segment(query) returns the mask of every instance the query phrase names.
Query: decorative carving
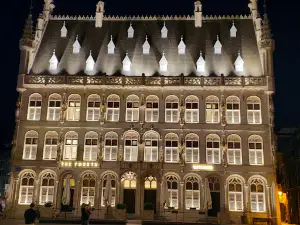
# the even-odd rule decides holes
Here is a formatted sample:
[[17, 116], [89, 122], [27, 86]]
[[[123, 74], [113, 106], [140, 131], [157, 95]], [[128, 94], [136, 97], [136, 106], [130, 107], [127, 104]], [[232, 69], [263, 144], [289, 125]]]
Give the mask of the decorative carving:
[[222, 94], [221, 99], [221, 124], [224, 128], [225, 127], [227, 123], [226, 118], [226, 100], [224, 94]]
[[159, 150], [159, 162], [163, 162], [164, 160], [164, 151], [162, 145]]
[[180, 98], [180, 110], [179, 108], [180, 112], [180, 123], [182, 127], [185, 123], [185, 100], [183, 95], [181, 95]]
[[106, 100], [105, 95], [104, 93], [101, 97], [101, 104], [102, 102], [100, 109], [100, 124], [102, 124], [102, 126], [105, 122], [106, 106]]
[[59, 134], [58, 143], [57, 155], [57, 159], [58, 165], [59, 163], [62, 158], [63, 147], [64, 141], [64, 136], [62, 130]]
[[184, 166], [185, 164], [185, 145], [184, 136], [182, 133], [180, 136], [180, 140], [178, 148], [179, 154], [179, 162], [181, 166]]
[[118, 155], [118, 159], [121, 163], [123, 160], [123, 147], [121, 144], [119, 147]]
[[63, 123], [65, 122], [66, 118], [67, 104], [68, 104], [67, 101], [66, 93], [63, 93], [62, 97], [62, 101], [60, 115], [60, 122]]
[[221, 150], [222, 148], [222, 165], [223, 167], [227, 167], [228, 166], [227, 157], [227, 142], [225, 132], [225, 130], [223, 130], [222, 133]]

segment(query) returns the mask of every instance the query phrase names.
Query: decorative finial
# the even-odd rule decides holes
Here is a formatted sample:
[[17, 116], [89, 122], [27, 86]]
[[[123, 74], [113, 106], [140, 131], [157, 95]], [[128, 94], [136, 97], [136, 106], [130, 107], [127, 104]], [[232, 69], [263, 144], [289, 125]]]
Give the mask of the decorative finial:
[[235, 24], [233, 20], [232, 23], [233, 27]]
[[202, 50], [200, 50], [200, 56], [202, 56]]
[[128, 56], [128, 50], [126, 50], [126, 56]]
[[92, 50], [90, 50], [90, 57], [92, 54]]
[[219, 40], [219, 35], [217, 35], [217, 40]]
[[113, 38], [111, 34], [111, 36], [111, 41]]
[[78, 35], [76, 35], [76, 40], [78, 40]]
[[183, 40], [183, 35], [181, 35], [181, 40]]
[[148, 39], [147, 34], [146, 36], [146, 42]]
[[238, 56], [240, 56], [240, 50], [238, 50]]
[[166, 22], [164, 20], [164, 26], [166, 26]]
[[164, 57], [165, 53], [163, 50], [163, 55]]

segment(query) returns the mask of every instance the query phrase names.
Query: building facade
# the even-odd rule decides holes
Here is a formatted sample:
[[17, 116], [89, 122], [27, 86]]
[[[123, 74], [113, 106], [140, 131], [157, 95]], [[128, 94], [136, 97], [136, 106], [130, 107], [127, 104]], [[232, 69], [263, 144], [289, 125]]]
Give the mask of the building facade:
[[54, 6], [51, 0], [45, 0], [43, 13], [38, 18], [36, 31], [32, 36], [32, 19], [29, 15], [20, 45], [21, 53], [20, 73], [18, 83], [19, 98], [16, 116], [17, 123], [13, 151], [13, 169], [11, 177], [10, 208], [12, 215], [16, 216], [33, 201], [42, 206], [47, 202], [52, 202], [56, 212], [72, 210], [78, 213], [81, 203], [89, 203], [95, 207], [94, 217], [104, 218], [107, 204], [114, 210], [118, 203], [126, 203], [127, 213], [142, 216], [144, 203], [153, 203], [156, 215], [174, 219], [170, 209], [180, 212], [177, 219], [194, 221], [202, 218], [219, 216], [223, 221], [241, 223], [241, 215], [251, 218], [271, 218], [277, 223], [277, 200], [272, 96], [274, 92], [272, 56], [274, 45], [270, 32], [267, 15], [260, 17], [255, 0], [248, 5], [252, 14], [244, 16], [202, 16], [202, 2], [196, 1], [194, 15], [181, 17], [175, 16], [132, 16], [128, 17], [104, 16], [104, 2], [97, 3], [95, 17], [75, 16], [56, 16], [52, 14]]

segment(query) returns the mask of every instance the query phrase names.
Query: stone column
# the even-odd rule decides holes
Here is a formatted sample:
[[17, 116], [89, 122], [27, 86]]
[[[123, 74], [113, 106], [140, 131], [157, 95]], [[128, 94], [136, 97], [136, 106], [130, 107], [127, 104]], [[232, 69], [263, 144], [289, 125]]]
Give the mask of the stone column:
[[79, 208], [80, 210], [80, 202], [81, 186], [81, 181], [79, 180], [77, 180], [74, 192], [74, 195], [73, 206], [76, 210], [76, 215], [79, 215], [80, 211]]
[[19, 197], [20, 184], [20, 180], [19, 178], [15, 178], [14, 183], [14, 193], [12, 203], [14, 207], [15, 209], [15, 207], [18, 203]]
[[244, 96], [240, 98], [240, 112], [241, 120], [241, 124], [246, 124], [248, 123], [247, 118], [247, 100], [246, 96]]
[[138, 215], [142, 214], [141, 213], [141, 188], [142, 184], [141, 183], [140, 176], [137, 176], [136, 184], [137, 182], [136, 190], [136, 194], [135, 205], [136, 205], [135, 209], [135, 213]]
[[87, 97], [84, 93], [82, 96], [81, 94], [81, 100], [80, 115], [80, 121], [86, 121], [86, 117], [87, 105]]
[[58, 187], [59, 181], [57, 180], [55, 181], [54, 190], [53, 203], [53, 207], [57, 208], [56, 203], [57, 205], [58, 191]]
[[184, 195], [185, 197], [184, 192], [184, 182], [180, 182], [179, 198], [180, 201], [179, 205], [179, 207], [180, 205], [179, 210], [183, 210], [184, 212], [184, 201], [185, 203], [184, 199]]
[[47, 94], [43, 94], [42, 99], [41, 112], [41, 116], [40, 121], [45, 121], [47, 120], [47, 116], [48, 102], [48, 98]]
[[100, 218], [100, 213], [99, 209], [101, 208], [101, 200], [100, 196], [101, 196], [100, 188], [101, 180], [97, 180], [96, 184], [95, 199], [95, 206], [93, 206], [97, 209], [97, 213], [96, 217], [99, 218]]
[[201, 124], [205, 124], [206, 122], [206, 116], [205, 107], [206, 109], [205, 104], [205, 100], [204, 96], [200, 96], [199, 99], [199, 123]]
[[35, 202], [38, 206], [39, 202], [39, 198], [40, 190], [39, 192], [40, 186], [40, 181], [41, 181], [40, 179], [36, 179], [34, 183], [34, 189], [33, 193], [34, 193], [33, 197], [32, 202]]
[[244, 196], [243, 194], [244, 202], [244, 212], [248, 212], [249, 211], [249, 207], [248, 205], [249, 201], [248, 196], [249, 190], [249, 186], [245, 184], [244, 187]]
[[125, 122], [126, 120], [126, 99], [122, 93], [120, 96], [120, 103], [119, 120], [121, 122]]

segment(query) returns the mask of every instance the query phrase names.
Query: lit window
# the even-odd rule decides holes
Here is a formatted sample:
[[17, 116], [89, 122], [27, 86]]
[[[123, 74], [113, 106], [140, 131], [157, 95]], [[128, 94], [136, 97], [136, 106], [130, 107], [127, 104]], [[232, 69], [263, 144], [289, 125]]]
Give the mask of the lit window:
[[95, 176], [92, 174], [85, 174], [82, 179], [81, 197], [80, 205], [84, 204], [82, 203], [89, 204], [92, 206], [94, 206], [95, 202], [95, 196], [96, 180]]
[[151, 95], [146, 98], [146, 103], [145, 118], [146, 122], [158, 122], [159, 116], [159, 98], [157, 96]]
[[260, 136], [256, 135], [251, 135], [248, 140], [249, 150], [249, 164], [252, 165], [262, 165], [264, 164], [263, 147], [263, 140]]
[[53, 173], [49, 172], [43, 175], [41, 179], [40, 197], [39, 205], [43, 205], [48, 202], [49, 202], [53, 203], [54, 199], [54, 189], [55, 177]]
[[60, 120], [61, 106], [61, 95], [57, 94], [53, 94], [49, 96], [48, 107], [48, 109], [47, 120], [52, 121], [58, 121]]
[[199, 161], [199, 139], [198, 135], [194, 134], [188, 134], [186, 137], [185, 144], [186, 146], [185, 159], [187, 163], [198, 163]]
[[135, 173], [131, 172], [127, 172], [122, 176], [121, 181], [123, 181], [124, 190], [125, 189], [136, 189], [137, 184], [137, 180], [136, 176], [137, 177]]
[[118, 143], [118, 136], [117, 134], [113, 132], [110, 132], [105, 135], [105, 142], [104, 157], [104, 161], [117, 161]]
[[171, 95], [172, 96], [168, 96], [165, 101], [166, 101], [165, 116], [165, 121], [169, 123], [177, 123], [179, 120], [179, 100], [177, 96]]
[[198, 123], [199, 121], [199, 99], [195, 96], [188, 96], [185, 101], [185, 122], [188, 123]]
[[25, 137], [23, 153], [23, 159], [26, 160], [36, 160], [37, 149], [38, 143], [38, 133], [35, 131], [30, 131], [26, 133]]
[[238, 97], [234, 96], [231, 96], [226, 99], [226, 105], [227, 123], [230, 124], [239, 124], [240, 122], [240, 101]]
[[78, 139], [78, 134], [76, 132], [70, 131], [72, 132], [68, 132], [65, 136], [64, 152], [63, 157], [64, 160], [76, 160], [77, 158]]
[[196, 208], [197, 210], [200, 209], [200, 183], [199, 179], [193, 176], [190, 176], [186, 178], [185, 183], [185, 208], [187, 209]]
[[22, 174], [21, 180], [19, 196], [19, 204], [26, 205], [28, 205], [32, 203], [33, 201], [33, 195], [34, 183], [35, 179], [33, 173], [28, 172], [23, 175]]
[[215, 96], [208, 96], [206, 99], [206, 123], [219, 123], [219, 99]]
[[125, 134], [124, 147], [124, 161], [137, 161], [138, 159], [138, 133], [136, 132], [128, 132]]
[[178, 209], [179, 208], [178, 201], [178, 179], [174, 176], [168, 176], [166, 177], [167, 183], [168, 192], [169, 198], [169, 207], [174, 207], [174, 209]]
[[167, 134], [165, 138], [165, 162], [172, 163], [177, 163], [179, 160], [179, 154], [178, 145], [179, 139], [177, 135], [173, 133], [169, 133], [171, 134]]
[[98, 152], [98, 134], [95, 132], [88, 132], [85, 136], [84, 154], [83, 159], [85, 161], [95, 161], [97, 160]]
[[254, 212], [264, 212], [266, 211], [265, 202], [265, 187], [264, 183], [261, 179], [257, 178], [253, 178], [250, 183], [250, 195], [251, 211]]
[[30, 95], [29, 99], [28, 110], [27, 119], [30, 120], [40, 120], [41, 116], [42, 97], [40, 94], [39, 94], [35, 93], [35, 94]]
[[151, 176], [145, 178], [144, 189], [157, 189], [157, 181], [155, 177]]
[[139, 97], [135, 95], [131, 95], [127, 97], [126, 106], [126, 121], [129, 122], [138, 122], [139, 120]]
[[145, 162], [157, 162], [158, 160], [158, 141], [159, 137], [158, 137], [157, 133], [153, 132], [150, 131], [145, 134], [145, 141], [144, 158]]
[[229, 211], [243, 211], [243, 183], [241, 180], [241, 179], [233, 177], [228, 182], [228, 199]]
[[227, 139], [227, 144], [228, 148], [227, 150], [228, 164], [238, 164], [238, 165], [242, 164], [242, 158], [241, 143], [241, 139], [239, 136], [235, 135], [229, 135]]
[[49, 131], [51, 132], [47, 132], [45, 136], [44, 146], [43, 159], [46, 160], [55, 160], [57, 157], [58, 140], [58, 136], [57, 132], [53, 131]]
[[208, 135], [206, 139], [206, 160], [208, 164], [220, 164], [221, 160], [220, 151], [220, 139], [218, 135]]
[[79, 121], [80, 119], [80, 113], [81, 99], [80, 95], [74, 94], [73, 94], [69, 96], [68, 101], [67, 118], [68, 121]]
[[106, 206], [111, 205], [109, 206], [114, 207], [116, 203], [116, 180], [117, 180], [115, 176], [110, 174], [108, 174], [103, 177], [102, 186], [101, 206]]
[[261, 116], [261, 102], [259, 98], [254, 96], [247, 98], [247, 115], [248, 123], [251, 124], [260, 124], [262, 123]]
[[100, 117], [100, 104], [101, 100], [99, 95], [93, 94], [88, 97], [87, 104], [87, 111], [86, 120], [89, 121], [99, 121]]
[[109, 95], [107, 99], [107, 105], [106, 120], [111, 122], [115, 122], [119, 121], [119, 117], [120, 97], [116, 95]]

